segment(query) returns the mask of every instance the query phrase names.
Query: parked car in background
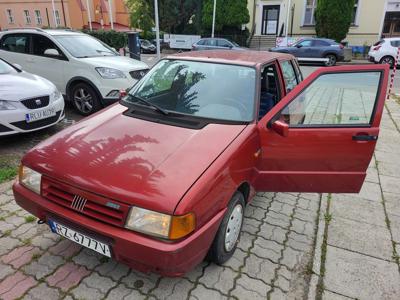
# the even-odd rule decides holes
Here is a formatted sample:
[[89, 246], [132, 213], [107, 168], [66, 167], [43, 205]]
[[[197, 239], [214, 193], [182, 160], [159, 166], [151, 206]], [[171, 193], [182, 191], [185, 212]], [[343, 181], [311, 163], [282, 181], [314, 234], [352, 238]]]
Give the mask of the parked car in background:
[[396, 56], [398, 51], [398, 47], [400, 47], [400, 38], [386, 38], [379, 41], [372, 46], [368, 54], [368, 58], [371, 62], [383, 64], [389, 64], [392, 68], [394, 65]]
[[260, 51], [217, 51], [188, 52], [167, 57], [159, 61], [119, 103], [58, 133], [29, 151], [23, 158], [19, 179], [13, 187], [16, 202], [43, 222], [47, 222], [53, 232], [139, 270], [171, 276], [180, 276], [192, 269], [206, 257], [219, 265], [225, 262], [235, 253], [243, 223], [245, 207], [258, 191], [281, 192], [356, 193], [360, 191], [377, 141], [387, 87], [389, 67], [380, 65], [346, 66], [319, 69], [303, 80], [296, 59], [290, 55]]
[[[169, 49], [170, 47], [169, 48], [169, 43], [167, 43], [164, 39], [160, 39], [160, 51], [163, 51], [165, 49]], [[152, 39], [150, 42], [156, 47], [156, 39]]]
[[156, 53], [156, 46], [154, 45], [149, 41], [144, 39], [140, 39], [141, 51], [143, 53]]
[[269, 49], [272, 52], [276, 52], [292, 54], [300, 60], [298, 61], [324, 61], [325, 66], [332, 66], [336, 65], [336, 63], [344, 60], [344, 46], [330, 39], [318, 38], [308, 38], [300, 40], [291, 46], [285, 47], [277, 47]]
[[245, 50], [245, 48], [241, 47], [236, 43], [223, 38], [202, 38], [197, 42], [192, 45], [192, 49], [193, 51], [200, 50], [228, 50], [226, 49], [235, 50]]
[[121, 56], [113, 49], [100, 41], [86, 34], [69, 30], [15, 29], [0, 32], [0, 57], [10, 62], [20, 64], [24, 70], [39, 75], [53, 82], [61, 93], [66, 95], [67, 100], [71, 101], [81, 115], [88, 115], [119, 99], [121, 89], [126, 89], [134, 84], [140, 79], [143, 72], [148, 70], [148, 66], [142, 62]]
[[56, 124], [64, 118], [64, 100], [62, 95], [53, 83], [39, 76], [22, 71], [20, 66], [10, 64], [4, 60], [0, 59], [0, 136], [29, 132], [42, 129]]

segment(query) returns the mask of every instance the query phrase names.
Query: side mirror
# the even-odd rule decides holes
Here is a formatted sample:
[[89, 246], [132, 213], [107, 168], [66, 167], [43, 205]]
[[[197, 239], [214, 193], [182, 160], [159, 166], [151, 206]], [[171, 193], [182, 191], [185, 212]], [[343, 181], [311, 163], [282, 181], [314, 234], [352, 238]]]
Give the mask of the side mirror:
[[48, 56], [52, 56], [55, 57], [60, 56], [60, 54], [57, 49], [47, 49], [44, 51], [44, 55]]
[[283, 121], [279, 120], [273, 122], [271, 126], [272, 130], [273, 130], [278, 134], [284, 137], [287, 137], [289, 134], [289, 125]]
[[302, 46], [301, 44], [298, 44], [294, 47], [299, 48], [303, 47]]
[[22, 69], [21, 65], [15, 63], [11, 65], [15, 66], [14, 67], [20, 71], [22, 71]]

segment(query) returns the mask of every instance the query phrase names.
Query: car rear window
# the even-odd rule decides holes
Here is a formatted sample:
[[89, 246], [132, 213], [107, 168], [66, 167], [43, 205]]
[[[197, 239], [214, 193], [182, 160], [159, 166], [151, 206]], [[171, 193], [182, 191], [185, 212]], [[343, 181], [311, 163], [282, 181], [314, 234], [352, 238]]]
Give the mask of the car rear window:
[[391, 46], [396, 47], [400, 47], [400, 40], [393, 40], [390, 42]]

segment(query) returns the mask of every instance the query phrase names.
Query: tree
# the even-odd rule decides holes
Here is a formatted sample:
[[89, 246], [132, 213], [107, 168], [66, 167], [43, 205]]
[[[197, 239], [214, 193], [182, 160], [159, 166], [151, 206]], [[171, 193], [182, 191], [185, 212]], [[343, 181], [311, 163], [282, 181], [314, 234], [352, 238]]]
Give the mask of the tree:
[[[226, 27], [233, 27], [240, 28], [242, 24], [248, 23], [250, 19], [249, 12], [247, 8], [247, 0], [217, 0], [216, 7], [216, 18], [215, 27], [216, 31], [222, 31]], [[203, 10], [202, 15], [202, 21], [205, 28], [209, 29], [212, 27], [213, 11], [214, 0], [204, 0]]]
[[316, 28], [316, 32], [318, 37], [330, 38], [340, 42], [345, 38], [349, 30], [352, 21], [354, 8], [355, 0], [317, 0], [317, 7], [315, 12]]
[[130, 12], [130, 23], [131, 27], [136, 28], [142, 29], [145, 34], [151, 31], [154, 24], [153, 11], [153, 7], [149, 1], [141, 0], [127, 0], [126, 4]]

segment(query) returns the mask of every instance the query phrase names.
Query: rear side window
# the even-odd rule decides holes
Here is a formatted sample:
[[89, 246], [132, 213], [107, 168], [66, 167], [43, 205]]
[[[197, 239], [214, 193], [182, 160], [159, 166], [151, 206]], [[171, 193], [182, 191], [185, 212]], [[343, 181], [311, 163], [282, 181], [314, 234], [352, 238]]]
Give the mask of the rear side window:
[[281, 114], [284, 120], [292, 126], [296, 127], [348, 125], [369, 125], [372, 119], [375, 104], [377, 97], [381, 72], [360, 72], [346, 73], [326, 74], [319, 77], [313, 82], [299, 95], [283, 109]]
[[197, 45], [204, 45], [205, 44], [205, 40], [199, 40], [197, 43]]
[[395, 40], [390, 42], [391, 44], [391, 46], [396, 47], [400, 47], [400, 40]]
[[205, 45], [210, 46], [216, 46], [216, 40], [214, 39], [209, 39], [205, 41]]
[[10, 34], [4, 36], [1, 41], [0, 48], [7, 51], [19, 53], [24, 53], [28, 54], [30, 51], [30, 46], [29, 35], [25, 34]]
[[296, 73], [290, 61], [281, 61], [281, 66], [284, 79], [287, 93], [294, 89], [294, 87], [296, 87], [298, 83], [296, 76]]
[[329, 43], [325, 41], [318, 40], [314, 40], [313, 42], [313, 46], [317, 47], [330, 46], [330, 43]]

